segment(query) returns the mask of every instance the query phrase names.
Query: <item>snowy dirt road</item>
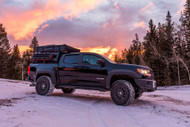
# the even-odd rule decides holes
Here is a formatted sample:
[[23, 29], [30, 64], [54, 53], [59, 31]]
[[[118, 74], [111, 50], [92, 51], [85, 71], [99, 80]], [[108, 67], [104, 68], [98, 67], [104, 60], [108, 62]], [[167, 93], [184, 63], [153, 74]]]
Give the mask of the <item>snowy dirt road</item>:
[[47, 97], [45, 96], [40, 96], [35, 93], [35, 89], [25, 82], [10, 80], [0, 79], [0, 127], [190, 127], [190, 86], [186, 85], [186, 86], [175, 87], [161, 88], [155, 92], [151, 93], [146, 93], [139, 99], [135, 101], [133, 105], [127, 106], [118, 106], [113, 103], [110, 97], [109, 92], [90, 91], [84, 90], [77, 90], [73, 95], [69, 95], [63, 94], [61, 90], [55, 90], [53, 95]]

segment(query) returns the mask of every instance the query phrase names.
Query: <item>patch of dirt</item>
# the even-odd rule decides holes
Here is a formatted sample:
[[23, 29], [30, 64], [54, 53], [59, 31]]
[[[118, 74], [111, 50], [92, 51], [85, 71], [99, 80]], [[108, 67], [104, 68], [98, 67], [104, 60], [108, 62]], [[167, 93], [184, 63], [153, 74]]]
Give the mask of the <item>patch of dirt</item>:
[[143, 106], [150, 106], [155, 105], [150, 101], [146, 100], [136, 99], [133, 104], [130, 105], [133, 106], [138, 106], [136, 107]]
[[13, 98], [9, 99], [0, 99], [0, 107], [3, 106], [9, 107], [14, 105], [12, 104], [14, 104], [19, 100], [24, 99], [22, 98]]
[[185, 101], [173, 98], [168, 96], [160, 95], [147, 95], [148, 97], [155, 98], [160, 98], [162, 99], [158, 101], [164, 101], [173, 103], [177, 105], [190, 106], [190, 102], [189, 101]]
[[184, 115], [187, 115], [187, 118], [190, 117], [190, 115], [189, 111], [183, 111], [176, 109], [172, 109], [170, 110]]
[[30, 93], [26, 93], [26, 95], [36, 95], [36, 92], [28, 92]]

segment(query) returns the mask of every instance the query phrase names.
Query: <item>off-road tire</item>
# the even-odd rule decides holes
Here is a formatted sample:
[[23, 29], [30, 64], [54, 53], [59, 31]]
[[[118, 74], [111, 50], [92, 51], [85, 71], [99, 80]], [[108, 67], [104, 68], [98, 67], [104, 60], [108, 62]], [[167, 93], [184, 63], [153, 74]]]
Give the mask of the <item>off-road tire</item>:
[[135, 98], [135, 92], [134, 88], [131, 83], [125, 80], [118, 80], [116, 81], [112, 84], [111, 91], [110, 90], [111, 94], [111, 97], [115, 104], [120, 105], [127, 105], [132, 104]]
[[62, 92], [66, 94], [71, 94], [75, 92], [75, 89], [68, 88], [64, 88], [63, 87]]
[[135, 94], [135, 99], [139, 99], [143, 94], [143, 92], [138, 92], [140, 93]]
[[36, 93], [40, 95], [43, 95], [48, 96], [52, 94], [54, 89], [54, 84], [52, 82], [50, 77], [46, 76], [42, 76], [40, 77], [39, 77], [36, 83], [35, 90], [36, 88]]

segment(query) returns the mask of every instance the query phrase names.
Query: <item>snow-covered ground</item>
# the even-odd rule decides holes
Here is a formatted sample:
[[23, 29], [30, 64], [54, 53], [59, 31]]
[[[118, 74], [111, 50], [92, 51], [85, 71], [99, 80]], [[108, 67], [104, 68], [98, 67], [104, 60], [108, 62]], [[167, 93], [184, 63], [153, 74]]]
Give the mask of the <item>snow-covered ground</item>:
[[62, 93], [61, 90], [55, 90], [53, 95], [47, 97], [45, 96], [40, 96], [35, 93], [34, 87], [29, 87], [29, 84], [26, 82], [10, 80], [0, 79], [0, 127], [190, 127], [190, 86], [177, 86], [173, 87], [161, 88], [155, 92], [150, 93], [146, 93], [139, 99], [135, 101], [133, 105], [127, 106], [121, 106], [115, 105], [112, 101], [110, 97], [109, 92], [90, 91], [84, 90], [78, 90], [72, 95], [67, 95]]

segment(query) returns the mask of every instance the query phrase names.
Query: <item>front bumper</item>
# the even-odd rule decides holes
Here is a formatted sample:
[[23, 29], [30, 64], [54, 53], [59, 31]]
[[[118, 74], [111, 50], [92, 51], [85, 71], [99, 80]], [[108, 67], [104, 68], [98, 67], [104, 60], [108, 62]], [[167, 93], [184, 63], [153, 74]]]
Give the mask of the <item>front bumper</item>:
[[157, 89], [157, 85], [155, 80], [145, 79], [135, 79], [136, 85], [141, 88], [142, 91], [147, 92], [151, 92], [156, 90]]

